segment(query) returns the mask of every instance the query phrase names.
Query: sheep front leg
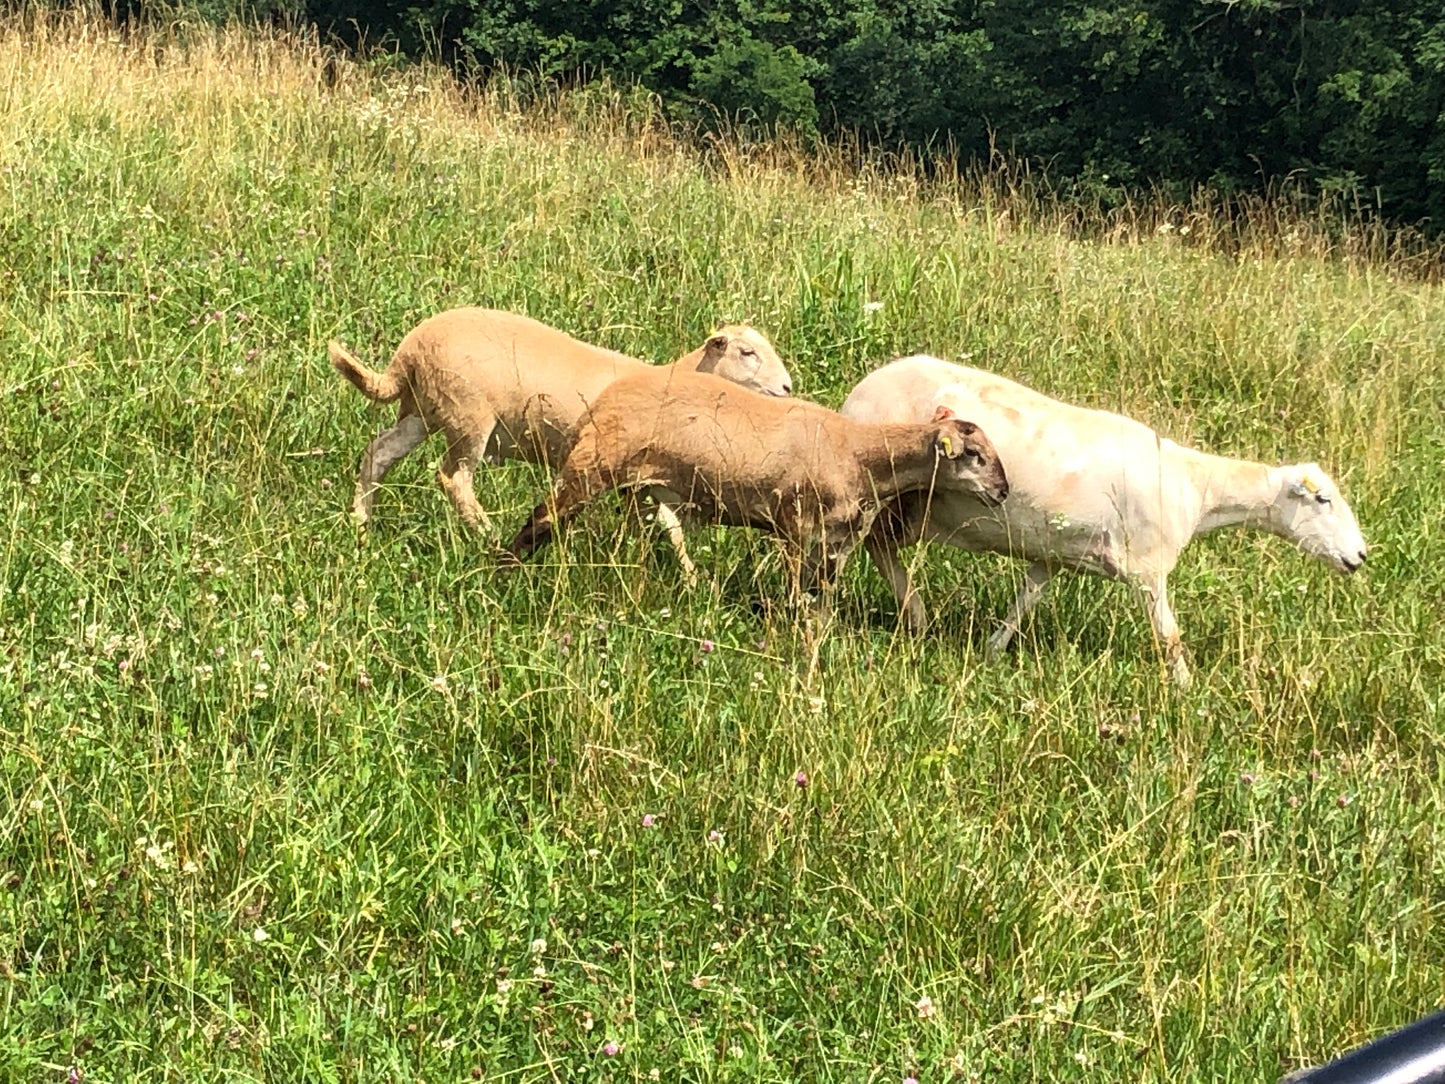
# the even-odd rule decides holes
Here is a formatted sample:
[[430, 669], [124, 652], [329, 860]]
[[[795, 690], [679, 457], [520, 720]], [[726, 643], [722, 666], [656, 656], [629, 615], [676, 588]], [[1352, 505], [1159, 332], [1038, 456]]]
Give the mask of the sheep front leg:
[[782, 550], [788, 574], [791, 598], [801, 611], [800, 627], [802, 644], [808, 655], [807, 680], [811, 681], [820, 666], [822, 647], [832, 622], [832, 598], [837, 575], [845, 555], [830, 554], [827, 549], [826, 540], [784, 539]]
[[874, 521], [865, 541], [865, 549], [893, 592], [899, 611], [899, 619], [904, 628], [911, 633], [920, 634], [927, 630], [928, 621], [924, 604], [911, 583], [909, 574], [900, 557], [901, 550], [921, 541], [926, 520], [927, 496], [915, 493], [898, 499], [883, 508]]
[[549, 543], [553, 537], [557, 528], [563, 526], [602, 491], [603, 485], [589, 472], [580, 472], [569, 467], [564, 470], [555, 487], [551, 499], [536, 506], [526, 523], [508, 545], [503, 560], [506, 564], [515, 565]]
[[697, 582], [696, 568], [687, 551], [685, 541], [682, 523], [677, 513], [669, 504], [659, 501], [655, 504], [655, 514], [657, 522], [665, 529], [683, 570], [684, 580], [689, 588], [695, 587]]
[[1008, 613], [996, 631], [989, 637], [986, 647], [987, 656], [993, 660], [1006, 648], [1019, 628], [1023, 619], [1040, 601], [1052, 574], [1043, 563], [1032, 563], [1026, 571], [1024, 582]]
[[1161, 575], [1137, 583], [1137, 590], [1147, 610], [1158, 645], [1162, 650], [1173, 681], [1183, 689], [1190, 684], [1191, 676], [1185, 655], [1179, 627], [1168, 601], [1167, 575]]
[[473, 481], [475, 468], [481, 462], [491, 433], [492, 425], [488, 423], [481, 434], [448, 434], [451, 441], [437, 473], [437, 481], [449, 498], [455, 510], [470, 529], [477, 530], [490, 530], [491, 521], [476, 499]]
[[926, 610], [919, 595], [912, 585], [908, 571], [900, 559], [898, 547], [892, 540], [876, 533], [869, 536], [865, 543], [866, 551], [891, 588], [898, 606], [900, 623], [909, 633], [920, 634], [926, 631], [928, 623]]

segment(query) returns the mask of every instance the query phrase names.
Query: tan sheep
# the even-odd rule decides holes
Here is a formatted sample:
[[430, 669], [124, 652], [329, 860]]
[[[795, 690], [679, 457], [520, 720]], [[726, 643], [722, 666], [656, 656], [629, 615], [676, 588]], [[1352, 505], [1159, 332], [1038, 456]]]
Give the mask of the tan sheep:
[[855, 422], [814, 403], [759, 397], [713, 375], [657, 369], [618, 380], [599, 395], [579, 427], [577, 440], [560, 472], [550, 501], [539, 505], [507, 549], [516, 558], [526, 557], [552, 539], [554, 531], [605, 490], [662, 487], [670, 505], [722, 524], [762, 528], [783, 538], [795, 584], [807, 548], [822, 543], [823, 586], [827, 586], [849, 551], [866, 535], [880, 509], [903, 494], [931, 491], [935, 483], [973, 494], [991, 506], [1007, 497], [1008, 482], [992, 444], [978, 427], [946, 416], [928, 423], [874, 424]]
[[[768, 340], [754, 329], [733, 324], [720, 329], [701, 347], [669, 365], [655, 367], [624, 354], [587, 344], [543, 323], [515, 313], [477, 308], [447, 310], [422, 322], [403, 339], [386, 371], [376, 374], [333, 340], [328, 346], [331, 364], [369, 399], [378, 402], [400, 401], [397, 422], [370, 442], [361, 460], [352, 511], [360, 523], [369, 521], [378, 485], [389, 471], [433, 432], [443, 431], [448, 445], [437, 479], [464, 521], [475, 528], [490, 524], [473, 491], [473, 472], [482, 460], [497, 464], [512, 457], [553, 465], [564, 460], [578, 422], [589, 404], [617, 377], [654, 369], [709, 372], [765, 394], [785, 396], [791, 392], [791, 378]], [[672, 518], [662, 511], [659, 517], [672, 528]]]

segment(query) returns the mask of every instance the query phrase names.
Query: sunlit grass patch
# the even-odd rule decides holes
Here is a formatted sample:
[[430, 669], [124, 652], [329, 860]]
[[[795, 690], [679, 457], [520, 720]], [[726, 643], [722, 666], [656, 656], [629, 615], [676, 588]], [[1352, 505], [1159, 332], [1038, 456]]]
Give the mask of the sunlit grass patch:
[[[29, 20], [0, 34], [0, 1018], [0, 1077], [91, 1079], [552, 1079], [584, 1076], [708, 1080], [1255, 1077], [1317, 1058], [1436, 1006], [1439, 896], [1442, 426], [1445, 307], [1439, 288], [1371, 241], [1262, 209], [1245, 235], [1157, 206], [1086, 229], [1013, 178], [951, 178], [830, 150], [679, 140], [632, 94], [559, 95], [522, 110], [501, 91], [464, 91], [435, 71], [359, 65], [305, 42], [243, 30], [118, 35], [83, 20]], [[924, 350], [990, 367], [1072, 400], [1125, 411], [1212, 451], [1267, 460], [1318, 458], [1341, 482], [1373, 547], [1367, 572], [1346, 581], [1268, 536], [1223, 534], [1192, 546], [1175, 577], [1175, 603], [1198, 680], [1186, 694], [1168, 687], [1147, 625], [1121, 585], [1060, 581], [1003, 660], [987, 663], [982, 644], [1018, 586], [1016, 564], [936, 548], [916, 555], [919, 582], [937, 619], [926, 638], [899, 635], [885, 585], [861, 556], [845, 570], [830, 634], [815, 651], [800, 629], [772, 543], [736, 530], [692, 535], [703, 584], [686, 592], [670, 551], [601, 502], [535, 564], [501, 579], [491, 538], [464, 532], [433, 480], [438, 441], [389, 476], [364, 542], [346, 515], [358, 457], [390, 413], [367, 405], [325, 362], [331, 336], [378, 366], [417, 319], [460, 303], [518, 308], [592, 342], [670, 360], [725, 320], [751, 319], [778, 345], [804, 395], [833, 406], [866, 370], [896, 354]], [[511, 466], [479, 472], [478, 497], [507, 533], [546, 490], [540, 470]]]

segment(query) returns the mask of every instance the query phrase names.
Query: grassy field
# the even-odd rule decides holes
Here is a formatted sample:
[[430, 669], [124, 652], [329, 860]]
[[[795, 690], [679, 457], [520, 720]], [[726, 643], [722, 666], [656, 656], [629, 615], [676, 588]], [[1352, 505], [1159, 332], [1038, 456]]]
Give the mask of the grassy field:
[[[518, 108], [501, 95], [464, 94], [437, 73], [337, 60], [302, 42], [191, 30], [123, 41], [96, 24], [8, 21], [0, 31], [0, 1077], [13, 1081], [278, 1081], [789, 1081], [1268, 1080], [1418, 1017], [1443, 1002], [1445, 561], [1445, 291], [1285, 213], [1223, 253], [1206, 209], [1152, 207], [1084, 242], [1069, 215], [991, 185], [734, 140], [680, 145], [643, 97], [593, 90]], [[492, 540], [466, 535], [433, 480], [437, 444], [396, 469], [363, 544], [346, 515], [358, 455], [391, 414], [368, 406], [325, 362], [333, 335], [379, 366], [417, 319], [460, 303], [515, 308], [599, 343], [662, 361], [696, 345], [720, 321], [750, 319], [775, 341], [803, 394], [834, 407], [862, 373], [904, 351], [967, 357], [1068, 399], [1124, 410], [1212, 451], [1273, 461], [1316, 458], [1337, 476], [1374, 548], [1367, 571], [1347, 581], [1273, 537], [1226, 532], [1191, 547], [1175, 577], [1175, 603], [1197, 679], [1186, 693], [1167, 687], [1144, 615], [1121, 586], [1070, 578], [1048, 597], [1004, 661], [986, 663], [982, 641], [1018, 587], [1021, 565], [937, 548], [919, 555], [922, 589], [938, 620], [925, 638], [897, 634], [887, 588], [864, 559], [849, 565], [816, 667], [784, 599], [783, 566], [767, 538], [705, 529], [691, 536], [703, 586], [686, 593], [672, 554], [603, 507], [520, 575], [498, 578]], [[511, 532], [547, 486], [538, 470], [514, 465], [479, 476], [481, 502]]]

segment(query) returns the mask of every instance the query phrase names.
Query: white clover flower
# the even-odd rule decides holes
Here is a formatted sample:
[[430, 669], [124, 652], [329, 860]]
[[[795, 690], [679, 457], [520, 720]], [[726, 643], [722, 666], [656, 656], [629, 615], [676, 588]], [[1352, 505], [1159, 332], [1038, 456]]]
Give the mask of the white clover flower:
[[173, 842], [168, 841], [163, 845], [152, 843], [145, 848], [144, 853], [147, 859], [158, 868], [165, 869], [170, 867], [172, 860], [168, 852], [174, 847]]

